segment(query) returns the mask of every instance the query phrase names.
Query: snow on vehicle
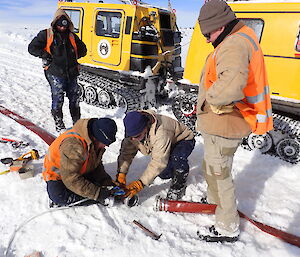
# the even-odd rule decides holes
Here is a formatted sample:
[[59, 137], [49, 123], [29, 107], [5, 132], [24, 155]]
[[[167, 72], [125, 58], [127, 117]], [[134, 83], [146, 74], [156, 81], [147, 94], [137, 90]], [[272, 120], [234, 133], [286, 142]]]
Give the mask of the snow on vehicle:
[[[300, 31], [300, 3], [290, 3], [284, 2], [278, 3], [238, 2], [232, 2], [227, 4], [229, 4], [239, 19], [254, 30], [257, 35], [264, 53], [273, 107], [274, 129], [265, 135], [258, 135], [252, 134], [244, 140], [244, 146], [249, 149], [259, 149], [263, 153], [270, 153], [278, 155], [282, 159], [292, 163], [297, 163], [300, 159], [300, 124], [299, 120], [300, 114]], [[205, 62], [206, 57], [213, 49], [211, 44], [207, 44], [205, 38], [202, 36], [198, 22], [195, 26], [188, 54], [184, 71], [184, 78], [181, 82], [181, 89], [186, 93], [180, 94], [175, 98], [172, 108], [176, 118], [194, 128], [196, 119], [196, 107], [198, 86], [201, 70]]]

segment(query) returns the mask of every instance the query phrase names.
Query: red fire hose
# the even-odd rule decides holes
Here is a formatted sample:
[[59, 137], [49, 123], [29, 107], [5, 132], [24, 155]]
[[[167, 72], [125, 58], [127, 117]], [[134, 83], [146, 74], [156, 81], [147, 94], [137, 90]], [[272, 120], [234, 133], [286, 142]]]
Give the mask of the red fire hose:
[[36, 134], [42, 139], [49, 145], [55, 140], [55, 136], [54, 136], [45, 130], [36, 125], [27, 119], [8, 109], [3, 106], [0, 105], [0, 113], [1, 113], [14, 120], [18, 123], [24, 126]]
[[[205, 204], [197, 202], [177, 201], [170, 200], [162, 198], [158, 196], [155, 203], [155, 211], [177, 212], [190, 213], [194, 213], [215, 214], [216, 205], [212, 204]], [[254, 220], [248, 217], [244, 214], [238, 210], [240, 218], [244, 218], [261, 230], [286, 242], [296, 246], [300, 247], [300, 237], [288, 233]]]

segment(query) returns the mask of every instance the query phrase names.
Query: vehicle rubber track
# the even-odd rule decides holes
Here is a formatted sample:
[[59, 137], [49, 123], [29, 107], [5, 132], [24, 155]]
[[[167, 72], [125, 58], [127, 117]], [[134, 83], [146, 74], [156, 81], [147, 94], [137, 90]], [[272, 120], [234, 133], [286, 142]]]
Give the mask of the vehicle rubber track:
[[273, 113], [274, 129], [275, 130], [279, 130], [284, 133], [286, 133], [292, 138], [300, 138], [300, 121], [298, 120], [293, 119], [289, 117], [285, 116], [275, 113]]
[[[286, 116], [275, 113], [273, 113], [274, 129], [264, 135], [259, 135], [251, 134], [243, 140], [242, 147], [247, 150], [259, 149], [262, 153], [266, 153], [277, 156], [286, 161], [296, 165], [300, 160], [300, 121]], [[178, 95], [174, 100], [172, 107], [173, 112], [176, 118], [190, 128], [195, 132], [196, 116], [196, 112], [197, 94], [187, 92]]]
[[[270, 133], [273, 137], [274, 149], [277, 155], [282, 159], [286, 161], [294, 164], [300, 162], [300, 121], [292, 118], [275, 113], [275, 115], [273, 112], [274, 130]], [[278, 132], [280, 133], [281, 137], [277, 136]]]
[[[94, 88], [96, 94], [93, 99], [87, 99], [83, 95], [84, 100], [88, 103], [102, 108], [107, 108], [120, 107], [115, 103], [115, 98], [122, 98], [123, 101], [125, 101], [125, 112], [133, 110], [139, 109], [140, 104], [139, 100], [141, 96], [138, 90], [133, 89], [119, 82], [110, 80], [110, 79], [88, 72], [82, 69], [78, 78], [78, 82], [80, 86], [84, 88], [84, 92], [88, 87]], [[113, 101], [109, 105], [105, 105], [98, 101], [97, 89], [103, 90], [105, 92], [111, 95]]]

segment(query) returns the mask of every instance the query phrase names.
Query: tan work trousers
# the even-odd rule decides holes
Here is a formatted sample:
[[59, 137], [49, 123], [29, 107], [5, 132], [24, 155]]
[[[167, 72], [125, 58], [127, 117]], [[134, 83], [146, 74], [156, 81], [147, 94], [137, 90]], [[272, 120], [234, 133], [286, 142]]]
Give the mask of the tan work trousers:
[[230, 139], [212, 135], [201, 133], [204, 140], [204, 152], [203, 169], [205, 178], [208, 185], [207, 199], [209, 203], [215, 203], [217, 206], [215, 215], [216, 221], [215, 227], [220, 231], [225, 230], [226, 232], [233, 233], [239, 230], [239, 216], [237, 211], [237, 207], [234, 186], [231, 173], [233, 158], [234, 154], [243, 139]]

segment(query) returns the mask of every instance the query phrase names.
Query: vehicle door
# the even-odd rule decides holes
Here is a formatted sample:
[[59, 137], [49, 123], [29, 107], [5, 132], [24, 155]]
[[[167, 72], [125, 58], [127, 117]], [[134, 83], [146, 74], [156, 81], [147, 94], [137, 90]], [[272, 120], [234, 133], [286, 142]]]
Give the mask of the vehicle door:
[[122, 34], [123, 22], [125, 14], [123, 10], [97, 9], [95, 13], [95, 20], [94, 33], [92, 33], [92, 58], [94, 62], [117, 66], [121, 63], [122, 43]]

